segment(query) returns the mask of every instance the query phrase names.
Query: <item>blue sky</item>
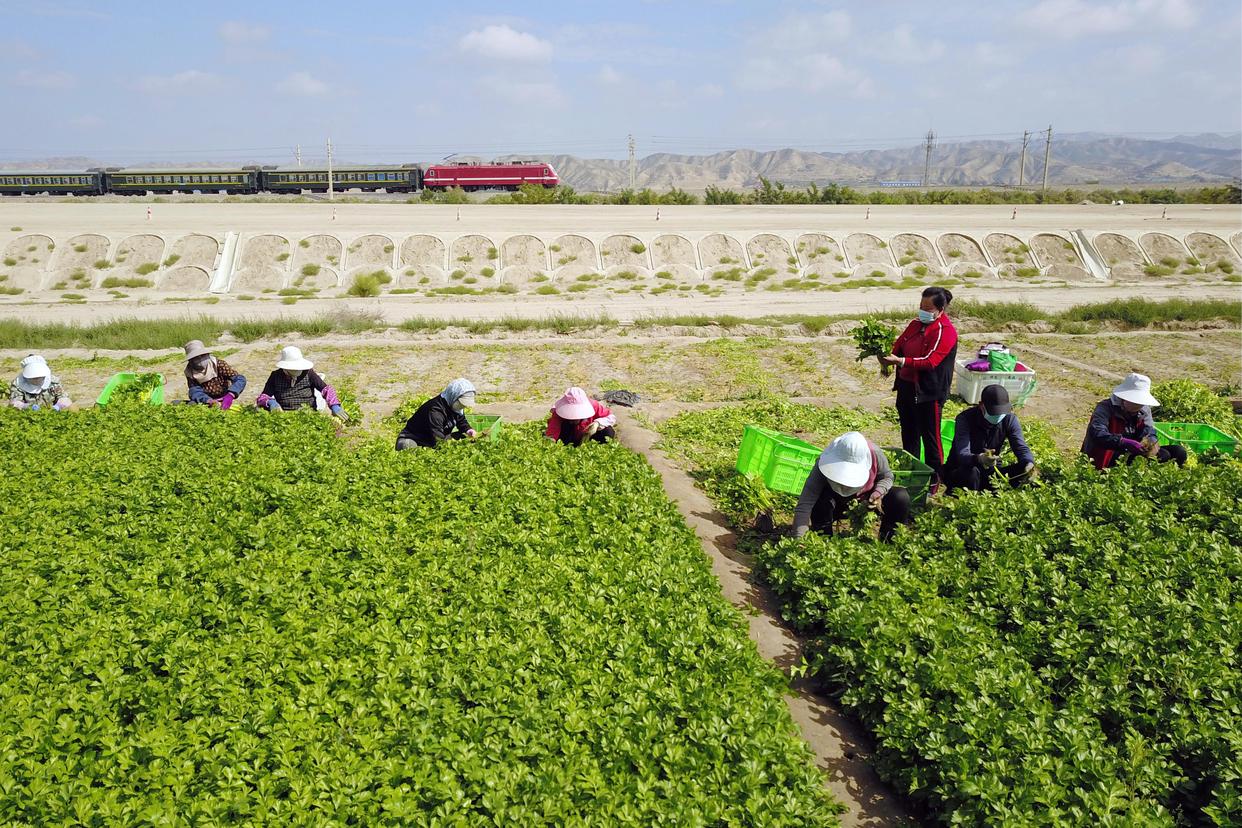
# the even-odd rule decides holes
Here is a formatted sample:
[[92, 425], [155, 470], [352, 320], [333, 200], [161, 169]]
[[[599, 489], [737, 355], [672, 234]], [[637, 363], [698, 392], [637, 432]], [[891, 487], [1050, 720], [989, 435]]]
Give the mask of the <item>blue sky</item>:
[[306, 157], [320, 156], [329, 133], [344, 159], [374, 161], [432, 160], [453, 153], [560, 152], [593, 157], [623, 157], [627, 132], [635, 135], [640, 156], [656, 152], [704, 153], [739, 147], [844, 150], [912, 143], [931, 126], [945, 139], [980, 136], [1010, 137], [1053, 124], [1058, 133], [1090, 131], [1141, 134], [1237, 130], [1242, 119], [1242, 20], [1236, 0], [1032, 0], [980, 3], [690, 1], [474, 3], [360, 2], [104, 2], [0, 0], [0, 102], [6, 115], [0, 134], [0, 159], [87, 155], [104, 160], [246, 159], [287, 164], [299, 142]]

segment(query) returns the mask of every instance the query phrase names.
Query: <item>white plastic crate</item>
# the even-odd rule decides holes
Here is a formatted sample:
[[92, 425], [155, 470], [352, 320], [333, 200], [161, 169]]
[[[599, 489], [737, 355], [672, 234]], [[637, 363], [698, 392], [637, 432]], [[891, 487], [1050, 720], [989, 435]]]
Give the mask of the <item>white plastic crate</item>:
[[967, 370], [965, 361], [958, 361], [956, 365], [957, 380], [956, 385], [957, 394], [968, 404], [978, 404], [983, 388], [989, 385], [998, 384], [1007, 389], [1012, 404], [1016, 406], [1022, 405], [1036, 389], [1036, 372], [1032, 370], [1024, 372], [1009, 372], [993, 371], [983, 372]]

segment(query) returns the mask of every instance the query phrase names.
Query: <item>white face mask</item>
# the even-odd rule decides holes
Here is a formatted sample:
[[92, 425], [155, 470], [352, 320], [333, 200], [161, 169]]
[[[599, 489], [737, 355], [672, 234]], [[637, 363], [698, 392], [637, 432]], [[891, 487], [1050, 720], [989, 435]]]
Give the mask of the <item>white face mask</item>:
[[830, 479], [828, 482], [833, 491], [843, 497], [850, 497], [856, 495], [862, 491], [862, 486], [848, 487], [842, 485], [835, 481]]
[[473, 407], [474, 401], [474, 395], [470, 393], [465, 393], [450, 405], [456, 412], [461, 413]]

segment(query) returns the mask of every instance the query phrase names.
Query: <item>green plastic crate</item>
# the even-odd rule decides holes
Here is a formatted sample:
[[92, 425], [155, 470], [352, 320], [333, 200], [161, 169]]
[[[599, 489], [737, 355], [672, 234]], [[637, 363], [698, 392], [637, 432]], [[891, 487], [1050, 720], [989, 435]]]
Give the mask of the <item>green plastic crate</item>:
[[467, 414], [466, 418], [471, 428], [478, 432], [481, 439], [486, 439], [490, 441], [496, 441], [501, 427], [502, 416], [497, 415]]
[[793, 437], [773, 430], [752, 425], [745, 425], [736, 467], [737, 471], [744, 475], [754, 475], [760, 477], [768, 488], [786, 493], [799, 494], [822, 449]]
[[1198, 453], [1212, 449], [1231, 454], [1238, 453], [1239, 445], [1238, 440], [1214, 427], [1206, 424], [1192, 423], [1162, 423], [1158, 422], [1154, 424], [1161, 443], [1183, 446]]
[[745, 425], [736, 465], [736, 470], [743, 475], [761, 475], [769, 462], [780, 434], [774, 430], [752, 425]]
[[[947, 459], [949, 455], [952, 444], [955, 434], [955, 419], [942, 420], [940, 430], [943, 456]], [[920, 441], [920, 447], [918, 459], [925, 462], [925, 450]]]
[[933, 473], [931, 468], [901, 448], [887, 447], [884, 449], [894, 475], [894, 485], [906, 488], [910, 495], [912, 503], [926, 503]]
[[162, 405], [165, 400], [165, 381], [163, 376], [159, 374], [141, 374], [134, 372], [120, 372], [112, 376], [108, 381], [96, 401], [97, 406], [106, 406], [118, 389], [136, 382], [141, 378], [153, 376], [158, 378], [158, 383], [153, 387], [148, 396], [147, 402], [152, 405]]

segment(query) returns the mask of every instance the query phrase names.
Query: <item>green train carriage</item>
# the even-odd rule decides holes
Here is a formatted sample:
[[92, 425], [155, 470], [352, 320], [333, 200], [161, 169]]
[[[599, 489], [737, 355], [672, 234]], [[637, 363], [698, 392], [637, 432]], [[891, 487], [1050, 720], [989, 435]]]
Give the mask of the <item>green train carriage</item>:
[[100, 195], [106, 192], [105, 174], [99, 170], [87, 171], [62, 172], [44, 171], [0, 171], [0, 195], [32, 195], [39, 194], [62, 195]]
[[226, 169], [119, 169], [106, 171], [106, 192], [124, 195], [143, 195], [147, 193], [199, 192], [208, 193], [252, 194], [259, 192], [259, 175], [257, 167]]

